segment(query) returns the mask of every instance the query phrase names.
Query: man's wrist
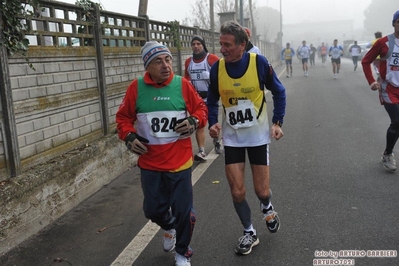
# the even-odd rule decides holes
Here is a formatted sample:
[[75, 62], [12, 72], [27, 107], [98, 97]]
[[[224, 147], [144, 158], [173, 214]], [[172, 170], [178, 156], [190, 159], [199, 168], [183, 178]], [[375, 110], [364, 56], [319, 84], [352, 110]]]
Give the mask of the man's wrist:
[[199, 119], [193, 116], [191, 116], [194, 121], [195, 124], [194, 125], [196, 130], [199, 126]]
[[277, 126], [282, 127], [282, 124], [284, 124], [280, 121], [276, 121], [272, 123], [275, 125], [279, 125]]
[[132, 132], [130, 132], [126, 135], [125, 139], [125, 143], [127, 146], [128, 142], [133, 142], [136, 138], [136, 134]]

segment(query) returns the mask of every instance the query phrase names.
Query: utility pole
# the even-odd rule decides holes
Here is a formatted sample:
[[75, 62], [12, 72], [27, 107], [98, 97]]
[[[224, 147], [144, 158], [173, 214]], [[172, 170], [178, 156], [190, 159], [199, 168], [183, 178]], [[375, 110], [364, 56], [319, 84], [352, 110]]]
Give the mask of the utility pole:
[[[139, 5], [138, 16], [146, 18], [146, 23], [145, 27], [146, 31], [146, 41], [150, 41], [150, 33], [149, 22], [149, 18], [147, 14], [148, 0], [140, 0]], [[144, 45], [143, 43], [142, 45]]]
[[249, 0], [249, 4], [250, 18], [251, 24], [250, 22], [251, 29], [250, 27], [253, 36], [255, 36], [255, 38], [253, 41], [255, 45], [258, 45], [257, 40], [258, 42], [258, 38], [256, 36], [257, 36], [256, 32], [255, 21], [254, 23], [253, 9], [252, 0]]
[[[282, 26], [283, 28], [282, 23], [282, 0], [280, 0], [280, 30], [279, 35], [280, 49], [282, 49], [283, 45], [282, 36], [283, 38]], [[282, 61], [280, 60], [281, 65], [282, 65]]]
[[138, 15], [139, 17], [143, 17], [147, 16], [147, 10], [148, 4], [148, 0], [140, 0], [139, 4]]
[[214, 26], [215, 28], [214, 17], [214, 0], [210, 0], [210, 20], [212, 36], [212, 53], [215, 54], [215, 31]]
[[243, 27], [244, 26], [244, 22], [243, 11], [243, 0], [240, 0], [240, 23]]
[[238, 20], [239, 14], [239, 5], [238, 1], [240, 0], [235, 0], [235, 20]]

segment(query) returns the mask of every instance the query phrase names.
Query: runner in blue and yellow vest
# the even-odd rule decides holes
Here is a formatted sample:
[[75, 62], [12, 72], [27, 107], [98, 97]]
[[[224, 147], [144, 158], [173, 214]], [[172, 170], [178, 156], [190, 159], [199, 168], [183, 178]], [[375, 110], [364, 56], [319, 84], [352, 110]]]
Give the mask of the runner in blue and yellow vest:
[[286, 77], [292, 77], [292, 58], [294, 57], [295, 53], [294, 49], [290, 47], [290, 43], [287, 43], [285, 48], [282, 50], [281, 55], [282, 60], [285, 60], [286, 66]]
[[[269, 185], [269, 145], [272, 138], [279, 139], [284, 135], [281, 128], [285, 114], [286, 98], [285, 89], [277, 77], [272, 67], [264, 56], [245, 52], [248, 41], [248, 37], [244, 28], [234, 21], [227, 21], [221, 26], [219, 42], [221, 46], [220, 51], [223, 57], [211, 67], [209, 93], [207, 98], [209, 131], [211, 137], [218, 137], [221, 131], [225, 150], [225, 166], [226, 176], [229, 184], [235, 210], [244, 228], [244, 232], [235, 248], [235, 252], [243, 255], [251, 253], [253, 247], [260, 243], [251, 219], [251, 208], [246, 200], [244, 174], [246, 155], [248, 157], [251, 168], [255, 193], [260, 202], [260, 208], [269, 231], [275, 233], [279, 229], [280, 221], [276, 211], [271, 203], [271, 191]], [[265, 97], [265, 88], [272, 92], [274, 105], [271, 129], [269, 125]], [[222, 122], [218, 123], [218, 102], [220, 98], [223, 108]]]

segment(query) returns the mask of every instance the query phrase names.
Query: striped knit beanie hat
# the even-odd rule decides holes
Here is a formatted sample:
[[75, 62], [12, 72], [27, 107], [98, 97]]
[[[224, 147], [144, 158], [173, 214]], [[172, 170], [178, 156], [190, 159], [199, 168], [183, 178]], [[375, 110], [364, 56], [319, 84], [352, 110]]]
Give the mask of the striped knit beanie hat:
[[173, 59], [172, 55], [168, 48], [164, 45], [156, 41], [147, 41], [141, 50], [142, 59], [144, 63], [144, 67], [146, 68], [152, 60], [159, 56], [160, 55], [166, 54], [170, 56]]

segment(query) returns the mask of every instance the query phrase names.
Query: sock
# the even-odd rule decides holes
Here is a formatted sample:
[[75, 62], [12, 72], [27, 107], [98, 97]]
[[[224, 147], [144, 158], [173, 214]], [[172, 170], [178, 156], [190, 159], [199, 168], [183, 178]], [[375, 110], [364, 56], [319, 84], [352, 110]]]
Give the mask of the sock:
[[252, 224], [249, 226], [250, 227], [243, 229], [247, 232], [253, 231], [256, 235], [256, 232]]
[[261, 210], [264, 214], [266, 212], [272, 207], [271, 202], [272, 195], [272, 191], [273, 190], [269, 189], [269, 196], [266, 198], [258, 198], [261, 204]]
[[262, 202], [262, 210], [266, 212], [272, 208], [272, 205], [270, 201], [269, 201], [268, 205], [264, 205]]
[[244, 228], [248, 228], [252, 225], [251, 214], [251, 210], [246, 200], [243, 201], [239, 203], [233, 202], [234, 207], [237, 213]]

